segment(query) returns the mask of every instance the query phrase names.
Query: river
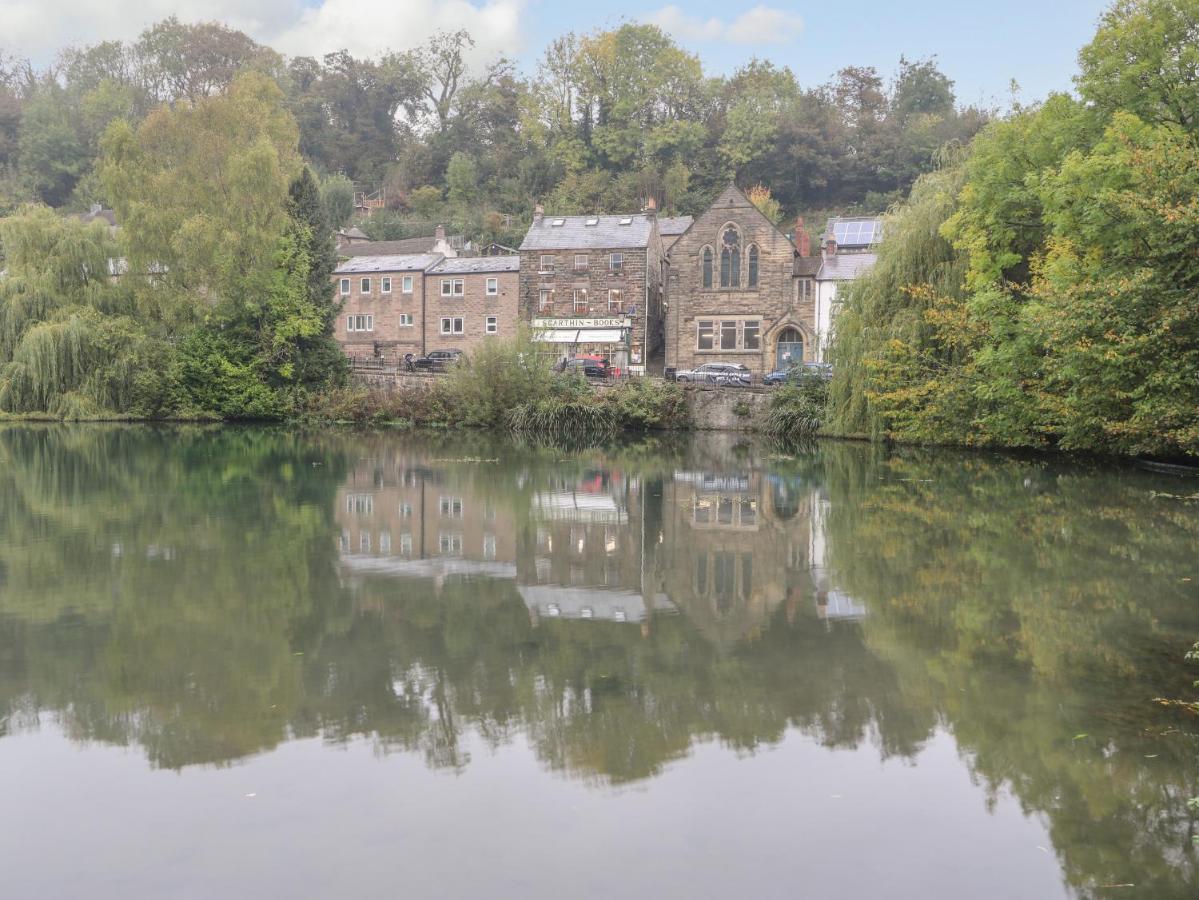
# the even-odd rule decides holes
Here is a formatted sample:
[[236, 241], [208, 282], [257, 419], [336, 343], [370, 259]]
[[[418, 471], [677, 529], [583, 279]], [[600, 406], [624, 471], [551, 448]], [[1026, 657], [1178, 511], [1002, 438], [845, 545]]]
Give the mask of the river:
[[878, 448], [833, 442], [789, 452], [730, 434], [656, 438], [583, 451], [515, 444], [482, 435], [299, 433], [270, 428], [5, 426], [0, 431], [0, 882], [6, 898], [476, 897], [563, 898], [1193, 898], [1199, 894], [1196, 856], [1199, 720], [1154, 698], [1195, 698], [1199, 669], [1182, 658], [1199, 633], [1199, 503], [1179, 499], [1197, 485], [1135, 469], [1057, 459]]

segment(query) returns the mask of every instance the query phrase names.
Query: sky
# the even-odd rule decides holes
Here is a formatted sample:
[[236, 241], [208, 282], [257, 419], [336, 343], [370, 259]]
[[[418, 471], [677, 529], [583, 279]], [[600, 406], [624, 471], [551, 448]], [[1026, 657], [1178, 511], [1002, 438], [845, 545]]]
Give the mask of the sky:
[[172, 14], [185, 21], [220, 20], [285, 53], [316, 55], [343, 48], [370, 57], [386, 49], [406, 49], [422, 42], [433, 30], [468, 28], [477, 39], [476, 66], [501, 53], [517, 60], [525, 73], [532, 73], [546, 43], [569, 30], [583, 33], [629, 21], [650, 21], [663, 27], [683, 46], [699, 55], [708, 74], [728, 74], [755, 55], [791, 68], [805, 87], [822, 83], [844, 65], [869, 65], [890, 77], [901, 55], [914, 59], [935, 55], [943, 72], [955, 81], [959, 102], [1007, 106], [1010, 81], [1017, 80], [1022, 102], [1039, 100], [1052, 90], [1070, 90], [1078, 49], [1090, 39], [1107, 0], [1013, 0], [987, 4], [963, 0], [848, 0], [837, 3], [804, 0], [748, 2], [705, 0], [617, 0], [601, 4], [543, 0], [0, 0], [0, 50], [47, 64], [63, 45], [133, 38], [144, 26]]

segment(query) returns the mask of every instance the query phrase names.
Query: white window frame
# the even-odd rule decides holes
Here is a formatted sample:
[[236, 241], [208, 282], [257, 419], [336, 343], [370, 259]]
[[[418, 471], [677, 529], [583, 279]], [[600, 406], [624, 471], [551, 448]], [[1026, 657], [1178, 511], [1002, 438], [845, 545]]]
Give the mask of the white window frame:
[[[719, 344], [718, 349], [724, 352], [734, 352], [738, 349], [739, 339], [739, 323], [735, 320], [721, 320], [719, 324]], [[725, 346], [725, 339], [726, 335], [731, 333], [732, 346]]]
[[553, 273], [556, 269], [556, 256], [553, 255], [544, 254], [540, 256], [539, 265], [539, 271], [542, 272]]
[[346, 325], [347, 332], [374, 332], [373, 314], [356, 314], [347, 316]]
[[590, 269], [590, 259], [589, 254], [582, 254], [576, 253], [574, 256], [574, 271], [585, 271]]
[[340, 292], [341, 296], [349, 296], [351, 292], [351, 287], [352, 279], [348, 277], [344, 277], [340, 279]]
[[486, 280], [485, 292], [487, 296], [491, 297], [498, 296], [499, 290], [498, 277], [488, 277]]
[[408, 313], [401, 313], [399, 316], [399, 321], [398, 323], [400, 327], [414, 327], [414, 318], [412, 314]]
[[392, 294], [392, 278], [389, 276], [381, 276], [381, 294]]
[[371, 293], [371, 281], [370, 277], [362, 277], [360, 280], [360, 295], [367, 295]]
[[487, 316], [485, 322], [485, 333], [491, 335], [498, 334], [498, 316]]
[[[742, 320], [739, 324], [739, 329], [741, 333], [741, 343], [744, 350], [751, 351], [760, 350], [762, 335], [761, 320]], [[754, 326], [756, 331], [756, 346], [750, 347], [747, 340], [747, 326]]]
[[609, 258], [609, 268], [611, 272], [623, 272], [623, 252], [611, 252]]
[[[706, 319], [696, 321], [697, 331], [696, 350], [701, 351], [708, 352], [716, 349], [717, 343], [717, 322], [713, 319]], [[705, 326], [707, 326], [710, 346], [706, 347], [702, 346], [703, 331]]]
[[445, 335], [459, 335], [464, 333], [464, 317], [442, 317], [440, 321], [440, 334]]
[[[573, 311], [577, 316], [581, 313], [589, 313], [590, 309], [587, 289], [583, 288], [572, 289], [572, 307]], [[580, 304], [584, 308], [580, 311]]]
[[401, 293], [406, 294], [412, 294], [414, 290], [414, 277], [411, 275], [403, 275], [401, 281]]
[[539, 313], [552, 313], [554, 308], [554, 290], [549, 288], [539, 288], [539, 294], [538, 309]]
[[441, 284], [441, 297], [460, 297], [464, 296], [464, 279], [442, 279]]
[[[623, 313], [623, 289], [615, 288], [608, 289], [608, 309], [609, 313], [615, 312], [619, 313]], [[618, 298], [614, 304], [614, 295]]]

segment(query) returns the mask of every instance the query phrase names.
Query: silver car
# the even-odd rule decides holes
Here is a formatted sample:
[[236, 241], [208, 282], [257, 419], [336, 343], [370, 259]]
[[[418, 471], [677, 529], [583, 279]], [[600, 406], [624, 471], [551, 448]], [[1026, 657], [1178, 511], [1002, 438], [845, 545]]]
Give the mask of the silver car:
[[748, 368], [742, 364], [736, 363], [706, 363], [690, 370], [682, 370], [676, 373], [676, 380], [681, 383], [693, 383], [746, 387], [752, 385], [752, 374]]

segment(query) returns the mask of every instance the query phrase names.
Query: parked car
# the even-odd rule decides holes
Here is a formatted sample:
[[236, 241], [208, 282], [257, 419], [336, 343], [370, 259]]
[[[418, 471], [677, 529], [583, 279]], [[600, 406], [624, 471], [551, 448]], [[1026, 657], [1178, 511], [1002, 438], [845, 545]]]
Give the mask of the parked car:
[[413, 368], [417, 371], [433, 371], [437, 372], [446, 371], [461, 360], [463, 352], [457, 349], [450, 350], [432, 350], [426, 356], [415, 359], [412, 364]]
[[562, 361], [558, 367], [558, 371], [570, 375], [583, 375], [589, 378], [609, 378], [609, 367], [605, 361], [586, 357], [579, 357]]
[[826, 363], [806, 362], [793, 365], [787, 369], [776, 370], [764, 376], [763, 383], [768, 386], [776, 386], [788, 381], [793, 382], [805, 377], [817, 377], [826, 381], [832, 379], [832, 366]]
[[692, 382], [696, 383], [747, 387], [752, 384], [752, 373], [745, 365], [737, 363], [705, 363], [693, 369], [678, 371], [675, 376], [676, 381], [682, 383]]

